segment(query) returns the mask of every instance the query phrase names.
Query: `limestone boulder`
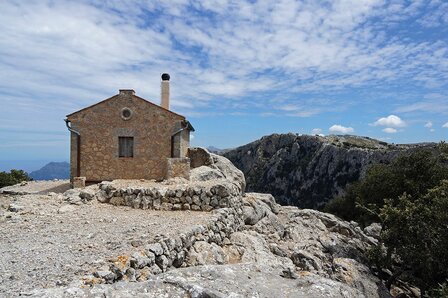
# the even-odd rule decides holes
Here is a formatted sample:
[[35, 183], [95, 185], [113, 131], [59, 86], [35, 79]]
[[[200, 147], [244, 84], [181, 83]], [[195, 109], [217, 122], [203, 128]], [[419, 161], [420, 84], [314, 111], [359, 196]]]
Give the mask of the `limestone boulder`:
[[188, 151], [188, 156], [190, 159], [190, 168], [192, 169], [197, 168], [203, 166], [209, 166], [213, 164], [213, 160], [211, 156], [209, 151], [207, 149], [200, 147], [190, 147]]
[[189, 149], [190, 165], [192, 169], [190, 177], [192, 181], [205, 181], [215, 179], [225, 179], [238, 186], [240, 192], [242, 193], [245, 191], [246, 185], [244, 174], [237, 168], [226, 158], [222, 156], [208, 152], [208, 149], [197, 147]]
[[243, 248], [241, 258], [241, 262], [248, 263], [253, 263], [268, 264], [272, 267], [278, 267], [284, 269], [290, 268], [294, 268], [293, 262], [289, 258], [285, 257], [276, 256], [271, 252], [267, 240], [259, 234], [255, 232], [251, 231], [245, 231], [241, 232], [236, 232], [231, 235], [230, 241], [232, 245], [238, 247]]
[[259, 194], [250, 193], [252, 194], [246, 194], [243, 198], [243, 219], [246, 225], [254, 225], [263, 218], [268, 215], [272, 213], [271, 207], [263, 201], [259, 199]]
[[71, 204], [75, 204], [78, 205], [82, 203], [82, 200], [80, 196], [80, 189], [69, 189], [63, 193], [63, 196], [64, 200]]
[[228, 262], [228, 258], [224, 251], [221, 247], [214, 243], [210, 243], [203, 241], [197, 241], [190, 249], [187, 260], [187, 265], [190, 266], [204, 265], [217, 264], [224, 264]]
[[244, 192], [246, 187], [245, 177], [242, 171], [237, 168], [226, 158], [222, 156], [214, 154], [210, 154], [213, 160], [213, 164], [209, 167], [219, 170], [225, 178], [225, 179], [233, 183], [238, 186], [241, 192]]
[[99, 188], [98, 185], [91, 185], [80, 190], [79, 195], [79, 196], [81, 199], [81, 201], [85, 203], [86, 202], [93, 200], [98, 192], [99, 192]]
[[377, 223], [372, 223], [372, 224], [364, 228], [364, 230], [363, 230], [365, 234], [376, 239], [378, 239], [380, 238], [380, 234], [382, 230], [381, 224]]
[[217, 179], [224, 179], [224, 176], [219, 170], [211, 168], [207, 166], [202, 166], [194, 168], [193, 168], [190, 173], [190, 177], [191, 181], [207, 181]]
[[19, 212], [24, 210], [24, 206], [22, 206], [17, 204], [11, 203], [8, 208], [8, 211], [13, 212]]

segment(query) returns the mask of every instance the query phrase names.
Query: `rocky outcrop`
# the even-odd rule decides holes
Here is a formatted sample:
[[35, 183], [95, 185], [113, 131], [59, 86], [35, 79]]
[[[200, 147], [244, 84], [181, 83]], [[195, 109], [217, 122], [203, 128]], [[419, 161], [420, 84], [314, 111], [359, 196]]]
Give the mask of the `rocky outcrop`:
[[[356, 223], [345, 222], [332, 215], [308, 209], [300, 209], [290, 206], [279, 206], [271, 194], [244, 193], [244, 175], [223, 157], [213, 155], [203, 151], [201, 156], [208, 164], [198, 163], [189, 185], [178, 195], [173, 189], [180, 189], [184, 181], [179, 180], [177, 185], [172, 181], [154, 186], [153, 182], [148, 182], [151, 187], [141, 188], [133, 187], [121, 188], [112, 183], [104, 183], [99, 186], [99, 194], [84, 193], [83, 197], [101, 199], [103, 195], [110, 196], [109, 202], [120, 194], [135, 208], [141, 208], [142, 200], [136, 199], [156, 193], [174, 192], [168, 198], [179, 198], [196, 195], [195, 186], [213, 187], [223, 176], [235, 193], [231, 194], [239, 203], [213, 210], [207, 223], [191, 227], [182, 233], [169, 235], [158, 234], [150, 243], [136, 245], [133, 251], [110, 259], [108, 265], [83, 278], [83, 285], [74, 283], [66, 287], [32, 291], [25, 294], [32, 297], [94, 297], [103, 296], [132, 297], [141, 295], [147, 297], [273, 297], [277, 296], [288, 297], [391, 297], [381, 280], [371, 273], [366, 265], [365, 254], [370, 246], [377, 243], [376, 239], [365, 234]], [[208, 192], [213, 195], [224, 197], [224, 188]], [[377, 227], [365, 230], [374, 235]], [[213, 178], [216, 173], [220, 178]]]
[[[255, 214], [265, 214], [252, 219], [250, 223], [245, 225], [242, 221], [236, 221], [236, 214], [228, 213], [231, 209], [216, 210], [217, 214], [214, 226], [198, 228], [186, 235], [180, 235], [180, 239], [164, 239], [146, 246], [144, 250], [132, 253], [130, 258], [123, 256], [112, 264], [109, 270], [95, 272], [95, 278], [113, 285], [94, 285], [88, 289], [76, 285], [60, 288], [34, 291], [26, 294], [33, 297], [74, 297], [107, 296], [112, 293], [118, 297], [126, 297], [144, 293], [149, 297], [254, 297], [272, 297], [280, 294], [284, 297], [391, 297], [380, 280], [372, 274], [364, 262], [364, 251], [377, 240], [365, 235], [357, 225], [342, 221], [331, 215], [312, 210], [301, 210], [294, 207], [280, 207], [264, 195], [252, 193], [243, 197], [247, 209], [253, 208]], [[219, 242], [213, 235], [219, 235], [223, 226], [228, 225], [230, 218], [234, 224], [231, 228], [223, 230], [222, 237]], [[136, 283], [129, 283], [124, 281], [141, 281]], [[117, 278], [123, 282], [114, 283]], [[179, 255], [183, 261], [178, 262]]]
[[377, 163], [388, 163], [401, 154], [423, 147], [433, 149], [436, 145], [431, 143], [411, 145], [399, 145], [389, 144], [368, 138], [351, 136], [331, 136], [325, 137], [290, 134], [274, 134], [222, 154], [245, 174], [247, 185], [247, 190], [272, 194], [281, 205], [290, 205], [316, 209], [322, 206], [333, 197], [343, 194], [346, 185], [358, 180], [363, 176], [370, 165]]
[[245, 177], [242, 171], [235, 167], [228, 159], [218, 155], [210, 153], [205, 148], [189, 148], [189, 154], [191, 162], [191, 175], [190, 179], [193, 181], [205, 181], [219, 178], [223, 178], [232, 183], [238, 186], [240, 192], [244, 192], [246, 187]]
[[178, 298], [191, 297], [195, 298], [204, 297], [222, 298], [233, 297], [260, 297], [264, 298], [273, 297], [339, 297], [348, 298], [371, 297], [389, 297], [377, 295], [373, 296], [366, 296], [361, 289], [355, 289], [341, 282], [326, 278], [310, 273], [302, 274], [292, 277], [286, 277], [281, 271], [273, 270], [270, 266], [261, 264], [231, 264], [224, 267], [219, 265], [209, 265], [179, 269], [164, 273], [153, 277], [146, 282], [136, 283], [116, 283], [112, 285], [97, 285], [92, 288], [73, 287], [52, 289], [29, 295], [33, 297], [94, 297], [164, 297]]

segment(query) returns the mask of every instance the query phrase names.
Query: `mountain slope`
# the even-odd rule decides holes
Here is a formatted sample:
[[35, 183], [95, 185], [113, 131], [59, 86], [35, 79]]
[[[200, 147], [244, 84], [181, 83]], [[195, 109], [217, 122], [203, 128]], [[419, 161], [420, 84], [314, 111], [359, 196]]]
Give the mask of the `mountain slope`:
[[436, 144], [432, 143], [426, 143], [410, 145], [396, 145], [378, 141], [370, 138], [353, 136], [329, 136], [325, 137], [291, 134], [275, 134], [267, 136], [248, 144], [222, 154], [227, 158], [245, 174], [248, 191], [271, 193], [283, 205], [293, 205], [305, 208], [318, 208], [322, 206], [333, 197], [343, 194], [346, 185], [358, 180], [363, 176], [370, 165], [377, 163], [388, 163], [399, 155], [423, 147], [435, 150]]
[[63, 179], [68, 179], [70, 175], [70, 164], [66, 162], [50, 162], [39, 170], [31, 172], [29, 175], [35, 180], [42, 180]]

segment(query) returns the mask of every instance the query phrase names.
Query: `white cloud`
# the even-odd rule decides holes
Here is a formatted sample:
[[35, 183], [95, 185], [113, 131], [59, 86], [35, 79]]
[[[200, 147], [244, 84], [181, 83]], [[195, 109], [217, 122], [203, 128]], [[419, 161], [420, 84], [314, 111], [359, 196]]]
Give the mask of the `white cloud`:
[[435, 129], [431, 128], [430, 131], [431, 132], [435, 132]]
[[447, 122], [441, 126], [444, 128], [448, 128], [448, 122]]
[[311, 134], [314, 135], [318, 135], [323, 136], [322, 131], [322, 129], [320, 128], [314, 128], [313, 130], [312, 128]]
[[427, 121], [429, 122], [425, 123], [424, 127], [429, 128], [430, 128], [434, 125], [433, 124], [431, 121]]
[[[313, 117], [325, 113], [340, 113], [355, 105], [396, 114], [409, 113], [427, 113], [448, 115], [447, 85], [448, 79], [448, 45], [442, 31], [436, 31], [436, 26], [446, 26], [446, 5], [426, 5], [419, 1], [348, 0], [344, 1], [277, 0], [255, 1], [232, 1], [224, 0], [204, 1], [184, 0], [162, 1], [132, 0], [24, 1], [2, 0], [0, 4], [2, 14], [0, 48], [0, 99], [3, 111], [3, 122], [10, 121], [12, 126], [25, 128], [30, 125], [48, 128], [56, 127], [66, 114], [113, 95], [121, 88], [134, 88], [139, 96], [159, 102], [159, 74], [168, 71], [172, 76], [171, 93], [173, 110], [191, 117], [252, 113], [265, 116]], [[391, 89], [400, 94], [392, 101], [382, 96]], [[411, 88], [418, 94], [410, 100], [400, 97]], [[418, 119], [429, 119], [439, 122], [439, 118], [426, 115]], [[282, 102], [271, 101], [272, 94], [282, 98]], [[402, 127], [385, 123], [383, 127]], [[376, 92], [379, 96], [363, 96]], [[411, 31], [422, 32], [416, 37]], [[426, 28], [434, 28], [429, 35]], [[424, 98], [428, 92], [433, 98]]]
[[311, 133], [314, 134], [318, 134], [322, 133], [322, 129], [320, 128], [316, 128], [312, 129]]
[[448, 97], [445, 97], [445, 99], [433, 99], [421, 101], [414, 102], [409, 104], [407, 103], [396, 108], [395, 111], [399, 113], [407, 113], [424, 112], [431, 113], [448, 114]]
[[339, 125], [334, 125], [329, 128], [329, 132], [333, 133], [337, 133], [346, 134], [353, 133], [354, 131], [355, 130], [351, 127], [346, 127]]
[[386, 133], [393, 134], [393, 133], [397, 133], [397, 129], [392, 128], [388, 127], [389, 128], [384, 128], [382, 131]]
[[399, 117], [395, 115], [389, 115], [389, 116], [378, 119], [377, 121], [372, 124], [375, 126], [381, 126], [398, 127], [402, 127], [406, 126], [406, 123]]
[[[444, 82], [448, 57], [445, 43], [422, 40], [412, 42], [383, 32], [386, 27], [416, 15], [422, 6], [414, 3], [395, 5], [378, 0], [362, 1], [341, 1], [323, 5], [317, 1], [213, 1], [205, 2], [178, 0], [169, 2], [136, 0], [127, 6], [118, 0], [102, 1], [75, 1], [51, 1], [27, 2], [1, 1], [0, 8], [2, 12], [0, 54], [8, 63], [0, 63], [0, 89], [17, 90], [26, 94], [42, 94], [42, 98], [75, 99], [80, 107], [109, 95], [122, 87], [132, 87], [141, 95], [158, 101], [158, 75], [164, 71], [171, 72], [173, 80], [172, 94], [174, 107], [189, 110], [207, 106], [209, 102], [225, 97], [233, 101], [254, 93], [261, 93], [267, 90], [288, 93], [325, 90], [338, 90], [405, 78], [422, 84]], [[424, 25], [433, 19], [442, 24], [445, 19], [438, 11], [444, 11], [439, 4], [425, 15]], [[302, 117], [325, 112], [322, 108], [313, 106], [290, 114]], [[48, 82], [58, 81], [58, 87]]]

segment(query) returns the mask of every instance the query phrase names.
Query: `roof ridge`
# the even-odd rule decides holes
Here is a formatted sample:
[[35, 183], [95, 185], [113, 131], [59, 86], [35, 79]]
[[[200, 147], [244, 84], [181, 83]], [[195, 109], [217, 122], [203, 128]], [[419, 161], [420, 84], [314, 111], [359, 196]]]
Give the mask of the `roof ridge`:
[[[160, 106], [148, 100], [134, 94], [132, 94], [131, 97], [134, 97], [147, 103], [158, 108], [171, 113], [184, 119], [186, 119], [186, 117], [170, 110]], [[76, 111], [71, 113], [65, 116], [68, 117], [73, 116], [73, 115], [91, 108], [95, 106], [105, 102], [111, 100], [116, 97], [120, 95], [121, 94], [117, 94], [110, 97], [93, 104]]]

